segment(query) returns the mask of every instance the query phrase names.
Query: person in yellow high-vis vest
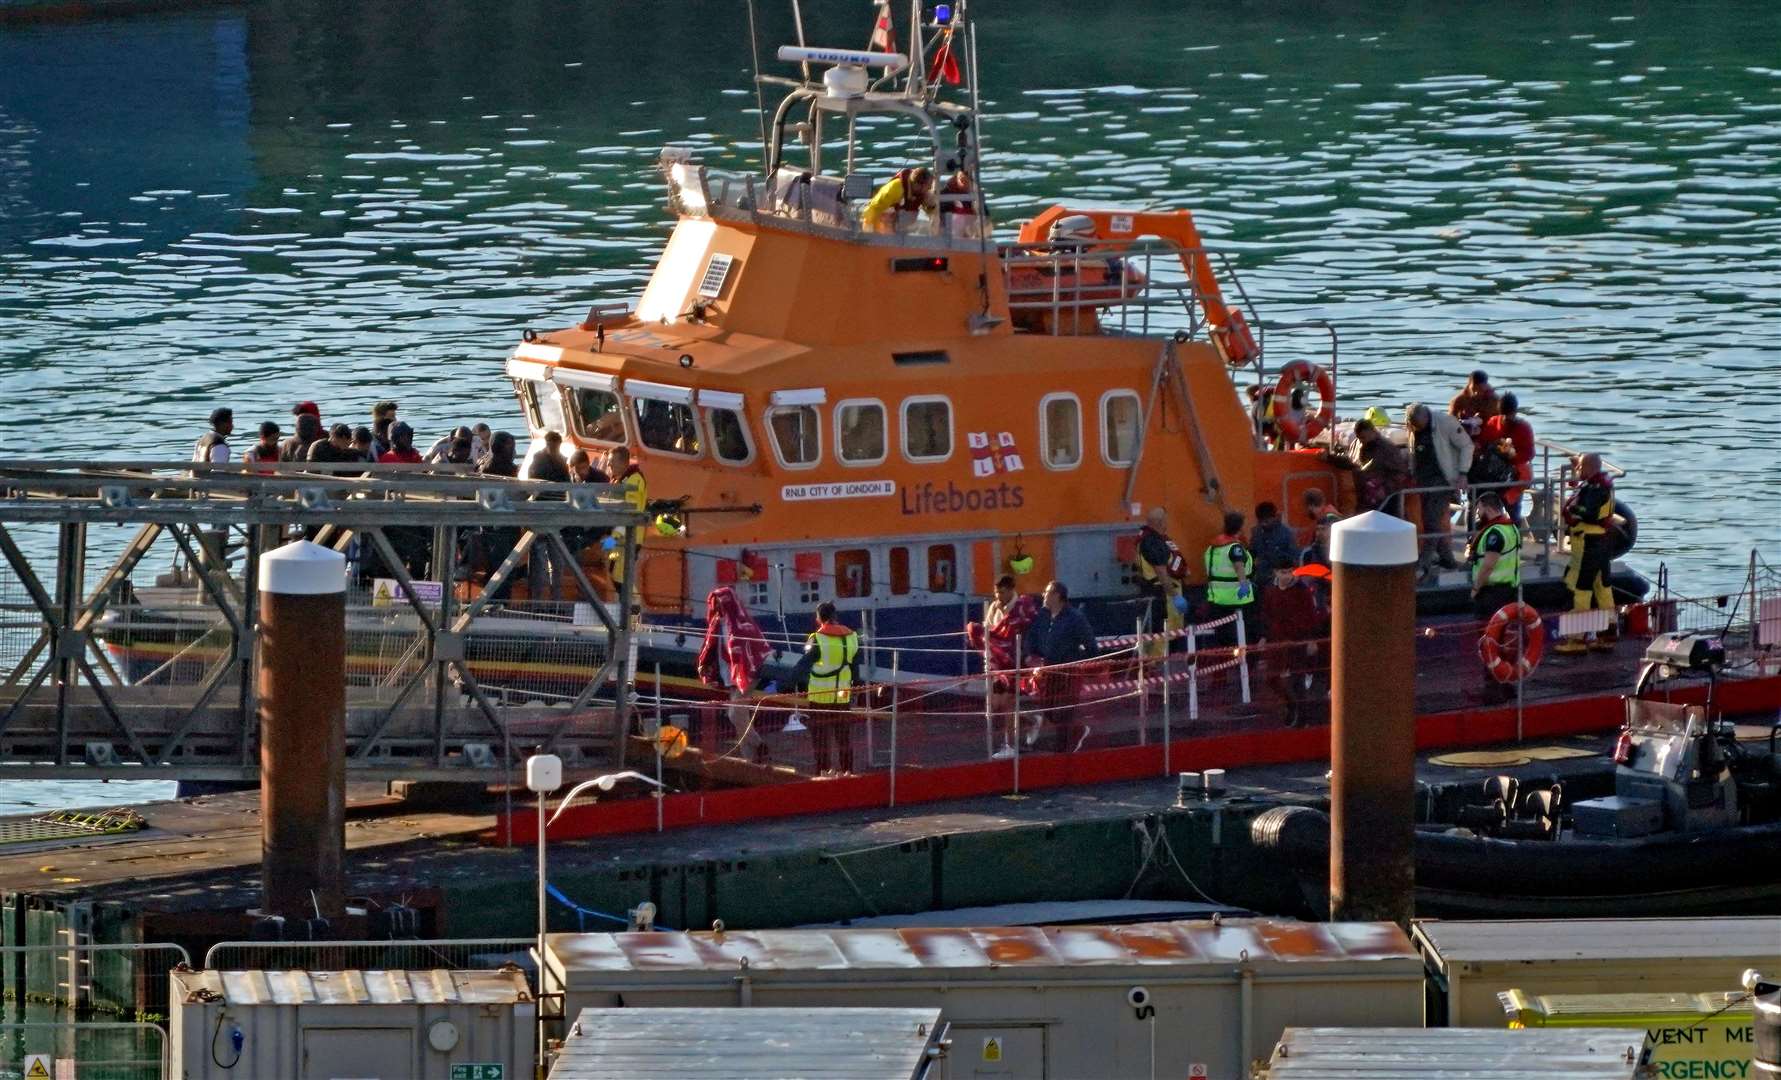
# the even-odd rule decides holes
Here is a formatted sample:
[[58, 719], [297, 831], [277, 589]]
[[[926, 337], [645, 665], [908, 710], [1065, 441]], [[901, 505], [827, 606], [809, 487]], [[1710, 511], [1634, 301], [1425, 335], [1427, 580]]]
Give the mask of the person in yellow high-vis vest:
[[[1479, 529], [1472, 537], [1466, 550], [1472, 580], [1471, 591], [1474, 618], [1486, 624], [1500, 609], [1517, 601], [1520, 573], [1521, 532], [1508, 515], [1503, 497], [1497, 491], [1488, 491], [1478, 496], [1477, 505], [1480, 515]], [[1514, 695], [1509, 685], [1498, 682], [1486, 672], [1483, 680], [1486, 703], [1502, 702]]]
[[860, 643], [857, 632], [839, 622], [836, 604], [826, 600], [817, 606], [818, 627], [807, 638], [804, 654], [794, 670], [793, 681], [806, 680], [805, 695], [813, 713], [810, 723], [816, 772], [831, 775], [832, 750], [838, 749], [838, 772], [851, 774], [853, 767], [851, 733], [846, 712], [852, 701], [852, 687], [859, 681]]
[[[617, 446], [610, 450], [607, 457], [607, 473], [612, 483], [622, 487], [625, 504], [633, 509], [643, 512], [648, 506], [647, 483], [641, 469], [633, 462], [630, 450], [625, 446]], [[601, 546], [606, 549], [609, 572], [615, 589], [625, 571], [625, 527], [614, 527]], [[641, 542], [641, 530], [632, 526], [631, 531], [635, 542]]]
[[[1244, 625], [1246, 643], [1254, 644], [1254, 636], [1249, 631], [1248, 618], [1255, 599], [1255, 589], [1250, 580], [1250, 557], [1241, 536], [1246, 517], [1241, 512], [1229, 511], [1223, 517], [1223, 532], [1213, 540], [1204, 553], [1204, 565], [1207, 576], [1206, 597], [1213, 622], [1234, 614]], [[1238, 639], [1234, 622], [1218, 627], [1216, 643], [1220, 645], [1235, 645]]]

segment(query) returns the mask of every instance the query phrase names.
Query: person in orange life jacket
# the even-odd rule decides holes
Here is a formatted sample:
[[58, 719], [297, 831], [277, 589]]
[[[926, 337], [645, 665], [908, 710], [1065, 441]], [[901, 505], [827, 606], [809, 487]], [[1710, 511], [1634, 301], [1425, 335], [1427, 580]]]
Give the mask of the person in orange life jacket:
[[[852, 742], [849, 717], [845, 714], [852, 702], [852, 687], [860, 682], [860, 644], [857, 632], [839, 622], [837, 607], [832, 601], [824, 601], [815, 609], [819, 627], [808, 636], [804, 653], [794, 668], [792, 680], [806, 684], [806, 698], [814, 712], [810, 724], [816, 771], [821, 775], [846, 774], [853, 772]], [[838, 748], [838, 770], [830, 767]]]
[[226, 441], [233, 429], [233, 414], [230, 408], [216, 408], [209, 416], [209, 430], [196, 441], [191, 461], [226, 465], [230, 460], [230, 450]]
[[1578, 455], [1575, 468], [1580, 481], [1577, 489], [1564, 504], [1562, 514], [1569, 538], [1570, 560], [1564, 580], [1572, 592], [1573, 611], [1587, 611], [1592, 607], [1609, 612], [1608, 631], [1599, 638], [1593, 632], [1565, 638], [1554, 647], [1557, 654], [1578, 654], [1593, 647], [1602, 651], [1611, 651], [1617, 638], [1617, 622], [1613, 597], [1607, 581], [1610, 564], [1608, 529], [1612, 522], [1614, 498], [1612, 482], [1603, 468], [1600, 456], [1592, 452]]
[[1204, 554], [1204, 566], [1207, 576], [1206, 598], [1211, 622], [1235, 615], [1235, 621], [1217, 627], [1215, 644], [1228, 646], [1237, 644], [1236, 621], [1243, 622], [1245, 642], [1255, 642], [1255, 636], [1249, 624], [1250, 610], [1254, 606], [1255, 590], [1250, 578], [1252, 561], [1241, 536], [1246, 517], [1241, 512], [1231, 511], [1224, 514], [1222, 533], [1213, 539]]
[[933, 169], [926, 167], [902, 169], [877, 190], [862, 212], [861, 223], [865, 230], [887, 233], [896, 232], [904, 215], [917, 215], [924, 208], [932, 210], [935, 205]]
[[[1184, 625], [1187, 606], [1183, 588], [1186, 576], [1185, 556], [1167, 533], [1167, 514], [1162, 506], [1150, 508], [1144, 527], [1140, 528], [1136, 564], [1141, 594], [1148, 598], [1145, 631], [1151, 634], [1177, 631]], [[1162, 657], [1172, 646], [1172, 638], [1145, 641], [1144, 652], [1149, 657]]]

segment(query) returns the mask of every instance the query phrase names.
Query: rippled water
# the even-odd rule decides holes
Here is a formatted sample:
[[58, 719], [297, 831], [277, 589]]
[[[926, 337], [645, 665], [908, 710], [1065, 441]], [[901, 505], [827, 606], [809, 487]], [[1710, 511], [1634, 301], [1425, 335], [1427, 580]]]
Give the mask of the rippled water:
[[[1606, 450], [1632, 472], [1622, 489], [1643, 519], [1637, 565], [1669, 564], [1683, 590], [1735, 583], [1752, 546], [1781, 550], [1781, 377], [1781, 217], [1781, 8], [1762, 0], [1615, 5], [1275, 3], [1186, 10], [1180, 4], [1041, 5], [980, 2], [991, 210], [1010, 224], [1054, 200], [1193, 208], [1210, 243], [1232, 253], [1264, 319], [1328, 318], [1340, 327], [1342, 394], [1350, 404], [1444, 399], [1476, 365], [1519, 394], [1540, 434]], [[472, 418], [518, 426], [498, 368], [519, 327], [572, 322], [592, 302], [635, 292], [668, 228], [651, 162], [664, 141], [696, 146], [708, 160], [740, 165], [759, 153], [746, 23], [741, 5], [511, 2], [380, 5], [284, 0], [201, 14], [0, 30], [0, 400], [0, 454], [183, 457], [213, 404], [233, 404], [242, 430], [311, 397], [332, 417], [364, 418], [373, 399], [395, 396], [423, 434]], [[854, 0], [805, 0], [811, 40], [855, 46], [866, 38], [870, 10]], [[787, 18], [763, 1], [763, 50], [790, 38]]]

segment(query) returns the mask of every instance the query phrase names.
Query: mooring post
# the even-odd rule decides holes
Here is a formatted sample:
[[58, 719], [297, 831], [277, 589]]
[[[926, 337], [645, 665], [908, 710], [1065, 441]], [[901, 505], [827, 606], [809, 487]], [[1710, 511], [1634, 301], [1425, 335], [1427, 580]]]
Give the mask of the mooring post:
[[1332, 920], [1394, 921], [1407, 928], [1414, 912], [1414, 691], [1416, 528], [1406, 521], [1378, 512], [1367, 512], [1333, 526], [1330, 552], [1333, 566], [1330, 902]]
[[337, 918], [344, 913], [345, 705], [345, 556], [307, 541], [296, 541], [260, 556], [258, 691], [260, 736], [262, 838], [262, 914], [290, 918]]

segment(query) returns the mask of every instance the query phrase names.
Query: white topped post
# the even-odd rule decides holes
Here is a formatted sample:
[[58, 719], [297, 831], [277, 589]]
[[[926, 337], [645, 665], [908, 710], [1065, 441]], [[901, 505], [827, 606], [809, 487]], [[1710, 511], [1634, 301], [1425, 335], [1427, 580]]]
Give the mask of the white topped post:
[[344, 914], [345, 784], [345, 620], [346, 560], [340, 553], [307, 541], [297, 541], [262, 554], [259, 563], [258, 687], [261, 767], [262, 856], [262, 914], [288, 919], [337, 918]]
[[1368, 512], [1336, 523], [1331, 529], [1332, 598], [1332, 686], [1330, 899], [1332, 920], [1394, 921], [1407, 928], [1414, 913], [1414, 718], [1417, 531], [1411, 523], [1379, 512]]

